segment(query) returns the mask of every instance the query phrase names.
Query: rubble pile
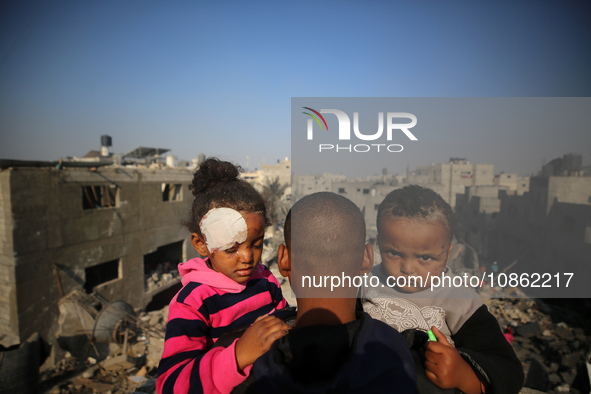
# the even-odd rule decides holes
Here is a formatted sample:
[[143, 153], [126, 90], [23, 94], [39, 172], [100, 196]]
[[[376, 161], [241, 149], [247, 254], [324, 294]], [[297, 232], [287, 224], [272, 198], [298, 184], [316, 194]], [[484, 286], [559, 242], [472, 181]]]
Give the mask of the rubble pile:
[[591, 347], [591, 325], [589, 315], [589, 300], [548, 300], [521, 298], [512, 299], [492, 299], [484, 301], [503, 328], [524, 368], [526, 379], [524, 386], [548, 393], [589, 393], [589, 375], [587, 369]]
[[170, 268], [170, 264], [166, 263], [164, 264], [159, 264], [152, 270], [148, 270], [148, 267], [146, 267], [147, 272], [145, 274], [145, 289], [149, 292], [156, 291], [160, 288], [165, 286], [170, 283], [174, 281], [178, 281], [180, 279], [180, 275], [177, 269]]
[[140, 313], [138, 317], [139, 331], [132, 341], [120, 343], [108, 343], [108, 355], [104, 360], [98, 361], [92, 357], [81, 359], [69, 353], [51, 370], [41, 371], [41, 391], [50, 394], [81, 393], [109, 393], [114, 394], [131, 393], [140, 387], [149, 386], [155, 377], [162, 352], [164, 343], [165, 328], [168, 312], [168, 306], [160, 310]]
[[[591, 317], [584, 312], [591, 310], [591, 300], [545, 300], [522, 298], [483, 298], [486, 304], [506, 333], [524, 367], [527, 378], [522, 393], [589, 393], [589, 376], [587, 372], [591, 342]], [[157, 368], [163, 349], [168, 306], [160, 310], [138, 313], [134, 320], [137, 333], [125, 336], [123, 341], [112, 341], [107, 344], [91, 343], [90, 347], [98, 345], [106, 345], [108, 355], [101, 358], [91, 356], [104, 353], [99, 350], [73, 355], [69, 352], [54, 368], [41, 372], [41, 392], [53, 394], [72, 393], [154, 393]], [[483, 297], [491, 296], [490, 289], [482, 293]], [[292, 292], [286, 287], [285, 291]]]

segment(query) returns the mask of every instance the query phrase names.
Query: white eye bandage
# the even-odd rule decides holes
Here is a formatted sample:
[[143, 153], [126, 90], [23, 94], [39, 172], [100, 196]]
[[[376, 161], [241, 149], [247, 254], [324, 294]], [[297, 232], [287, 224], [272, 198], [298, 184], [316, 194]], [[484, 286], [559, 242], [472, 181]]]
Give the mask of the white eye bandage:
[[230, 208], [213, 208], [203, 218], [200, 223], [200, 229], [210, 253], [227, 250], [237, 243], [242, 243], [247, 239], [248, 229], [245, 220], [239, 212]]

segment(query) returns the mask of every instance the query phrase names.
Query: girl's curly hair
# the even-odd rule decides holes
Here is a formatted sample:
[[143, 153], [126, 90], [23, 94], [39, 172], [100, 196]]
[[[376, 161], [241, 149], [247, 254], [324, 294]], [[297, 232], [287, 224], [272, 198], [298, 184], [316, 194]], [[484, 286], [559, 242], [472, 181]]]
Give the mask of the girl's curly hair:
[[267, 207], [265, 201], [261, 195], [252, 185], [238, 177], [243, 168], [229, 162], [220, 160], [212, 157], [205, 160], [196, 171], [191, 184], [189, 188], [194, 196], [194, 200], [188, 219], [182, 223], [190, 232], [202, 235], [199, 226], [202, 219], [209, 210], [222, 207], [231, 208], [237, 211], [243, 211], [251, 213], [258, 213], [262, 215], [266, 223], [270, 223], [267, 213]]

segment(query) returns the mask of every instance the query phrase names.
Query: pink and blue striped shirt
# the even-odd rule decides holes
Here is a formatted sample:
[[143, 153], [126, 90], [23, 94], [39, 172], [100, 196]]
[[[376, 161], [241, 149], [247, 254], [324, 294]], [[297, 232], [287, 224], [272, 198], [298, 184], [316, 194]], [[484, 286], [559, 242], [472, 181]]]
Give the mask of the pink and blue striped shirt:
[[266, 267], [260, 264], [256, 267], [249, 281], [243, 284], [238, 283], [207, 266], [206, 260], [196, 258], [179, 265], [183, 287], [170, 303], [164, 348], [158, 371], [157, 386], [157, 393], [229, 393], [249, 375], [251, 365], [240, 372], [235, 359], [235, 340], [229, 347], [212, 347], [222, 334], [250, 325], [261, 315], [270, 313], [287, 306], [277, 279]]

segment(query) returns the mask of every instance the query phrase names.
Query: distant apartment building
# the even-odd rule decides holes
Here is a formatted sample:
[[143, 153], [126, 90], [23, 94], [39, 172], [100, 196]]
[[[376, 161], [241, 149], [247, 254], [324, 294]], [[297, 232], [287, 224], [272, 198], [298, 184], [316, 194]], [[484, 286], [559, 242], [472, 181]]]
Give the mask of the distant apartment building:
[[256, 185], [263, 185], [265, 181], [265, 175], [263, 171], [261, 170], [253, 170], [255, 171], [245, 172], [241, 174], [240, 173], [240, 177], [250, 183]]
[[262, 164], [261, 166], [265, 179], [272, 181], [278, 179], [280, 184], [291, 184], [291, 161], [287, 157], [282, 160], [277, 160], [277, 164]]
[[407, 176], [406, 184], [417, 184], [431, 188], [436, 191], [453, 207], [455, 207], [456, 201], [456, 194], [463, 194], [466, 186], [493, 185], [494, 173], [494, 166], [491, 164], [473, 164], [467, 160], [462, 158], [451, 158], [448, 163], [437, 164], [433, 164], [426, 166], [419, 166]]
[[292, 201], [294, 202], [307, 195], [319, 192], [332, 191], [332, 185], [336, 182], [341, 182], [346, 180], [346, 175], [338, 174], [322, 173], [324, 174], [294, 174], [292, 180]]
[[261, 165], [262, 170], [256, 170], [243, 173], [239, 176], [243, 179], [254, 185], [257, 190], [262, 191], [264, 186], [268, 184], [276, 181], [281, 185], [288, 185], [284, 192], [282, 200], [287, 201], [291, 199], [292, 192], [291, 185], [291, 161], [287, 157], [282, 160], [278, 160], [276, 164], [265, 164]]
[[497, 244], [497, 240], [494, 236], [497, 232], [498, 215], [501, 209], [501, 200], [499, 196], [500, 192], [505, 193], [509, 190], [509, 186], [492, 185], [467, 186], [464, 193], [456, 195], [455, 217], [456, 219], [456, 236], [461, 240], [470, 245], [478, 251], [479, 256], [486, 261], [491, 259], [490, 254], [496, 250]]
[[377, 235], [377, 212], [380, 204], [391, 191], [401, 186], [396, 178], [387, 176], [380, 180], [357, 180], [353, 179], [337, 182], [333, 182], [331, 191], [348, 198], [358, 206], [364, 216], [366, 224], [366, 230], [368, 239], [374, 239]]
[[473, 164], [464, 159], [453, 158], [447, 163], [416, 167], [415, 171], [408, 171], [405, 177], [389, 174], [384, 170], [381, 175], [375, 175], [360, 179], [348, 179], [343, 175], [326, 174], [318, 175], [294, 175], [293, 188], [297, 200], [305, 195], [320, 191], [330, 191], [347, 197], [359, 207], [364, 215], [366, 222], [368, 238], [373, 238], [377, 233], [376, 219], [378, 207], [389, 192], [408, 184], [416, 184], [433, 189], [439, 194], [454, 208], [456, 201], [456, 194], [463, 194], [466, 187], [483, 186], [494, 187], [494, 166], [490, 164]]
[[[180, 288], [178, 275], [174, 275], [177, 264], [197, 255], [190, 243], [189, 233], [180, 225], [188, 212], [192, 199], [188, 187], [192, 178], [191, 170], [179, 168], [87, 167], [70, 168], [61, 164], [56, 168], [41, 164], [33, 167], [0, 165], [0, 344], [6, 347], [21, 343], [33, 332], [38, 332], [47, 340], [52, 342], [56, 331], [58, 313], [57, 302], [64, 295], [75, 289], [99, 293], [110, 301], [124, 300], [136, 308], [144, 308], [159, 294], [176, 286]], [[162, 274], [170, 272], [165, 281]]]
[[[505, 264], [509, 263], [520, 258], [525, 266], [537, 265], [548, 268], [558, 263], [564, 269], [571, 265], [583, 264], [591, 252], [591, 174], [580, 171], [580, 159], [578, 165], [567, 170], [557, 168], [556, 163], [562, 161], [555, 159], [542, 168], [541, 174], [530, 179], [530, 191], [522, 196], [501, 196], [501, 207], [498, 238], [503, 247], [498, 249], [498, 259]], [[571, 159], [578, 155], [571, 154], [563, 156], [563, 159]]]
[[501, 173], [494, 176], [493, 183], [499, 186], [503, 189], [507, 190], [507, 194], [513, 194], [522, 195], [529, 190], [530, 177], [526, 176], [520, 176], [515, 173]]

